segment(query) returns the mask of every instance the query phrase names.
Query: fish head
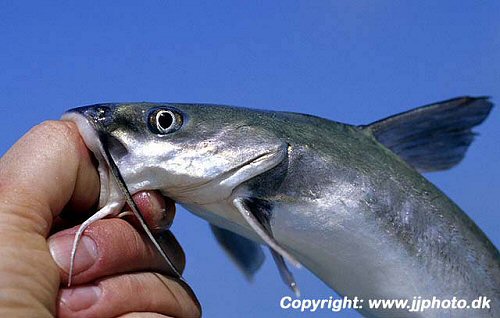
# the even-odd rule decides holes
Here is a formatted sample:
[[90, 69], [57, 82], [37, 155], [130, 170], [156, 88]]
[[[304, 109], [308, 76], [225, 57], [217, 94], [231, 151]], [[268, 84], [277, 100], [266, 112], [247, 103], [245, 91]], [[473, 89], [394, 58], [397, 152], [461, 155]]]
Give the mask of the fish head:
[[118, 168], [131, 194], [144, 190], [158, 190], [164, 195], [178, 202], [193, 205], [204, 205], [229, 199], [235, 189], [244, 182], [272, 168], [282, 161], [287, 155], [287, 144], [275, 136], [272, 131], [259, 124], [259, 113], [251, 114], [252, 110], [225, 106], [188, 104], [150, 103], [122, 103], [120, 104], [100, 104], [71, 109], [64, 114], [61, 119], [75, 121], [87, 147], [94, 153], [99, 165], [99, 171], [101, 178], [101, 194], [100, 205], [104, 205], [113, 194], [106, 151], [110, 155]]

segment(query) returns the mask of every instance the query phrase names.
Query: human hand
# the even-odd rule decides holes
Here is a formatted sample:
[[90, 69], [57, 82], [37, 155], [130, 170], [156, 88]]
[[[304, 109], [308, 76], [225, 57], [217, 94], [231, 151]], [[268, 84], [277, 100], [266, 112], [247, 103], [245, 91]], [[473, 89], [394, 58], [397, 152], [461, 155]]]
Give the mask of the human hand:
[[[91, 156], [73, 123], [61, 121], [50, 121], [35, 127], [14, 145], [0, 160], [0, 317], [137, 317], [196, 317], [200, 315], [200, 308], [196, 298], [188, 286], [169, 276], [168, 267], [148, 239], [123, 219], [114, 218], [97, 221], [86, 230], [77, 252], [72, 287], [66, 288], [71, 246], [76, 227], [59, 231], [74, 220], [80, 220], [86, 217], [95, 206], [99, 195], [99, 178]], [[175, 212], [173, 203], [166, 202], [158, 195], [153, 192], [136, 194], [135, 200], [151, 227], [158, 227], [172, 221]], [[184, 269], [184, 255], [174, 236], [166, 234], [162, 240], [162, 246], [172, 258], [177, 268]]]

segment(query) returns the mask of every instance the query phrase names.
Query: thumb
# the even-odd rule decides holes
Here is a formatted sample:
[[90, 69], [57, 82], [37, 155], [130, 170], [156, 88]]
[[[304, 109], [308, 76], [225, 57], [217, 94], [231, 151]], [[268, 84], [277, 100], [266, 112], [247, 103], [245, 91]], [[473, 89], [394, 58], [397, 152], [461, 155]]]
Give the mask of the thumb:
[[77, 202], [89, 208], [96, 202], [99, 192], [99, 178], [88, 151], [73, 123], [60, 121], [49, 121], [36, 126], [18, 141], [0, 160], [0, 286], [5, 292], [0, 293], [0, 317], [26, 316], [49, 317], [55, 314], [55, 301], [59, 286], [59, 272], [49, 252], [46, 240], [54, 218], [68, 202]]

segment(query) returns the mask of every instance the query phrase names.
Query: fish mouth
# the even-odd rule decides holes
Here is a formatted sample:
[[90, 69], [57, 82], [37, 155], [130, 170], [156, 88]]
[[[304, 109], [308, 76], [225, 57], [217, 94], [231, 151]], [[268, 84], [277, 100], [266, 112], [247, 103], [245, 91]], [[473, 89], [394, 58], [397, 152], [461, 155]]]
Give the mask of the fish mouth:
[[89, 118], [82, 114], [74, 111], [64, 113], [60, 120], [70, 121], [75, 123], [82, 138], [86, 146], [93, 154], [98, 163], [98, 167], [97, 168], [99, 176], [100, 184], [99, 208], [105, 206], [111, 199], [112, 193], [111, 184], [112, 182], [110, 174], [110, 167], [105, 157], [105, 153], [101, 139], [98, 132], [98, 129]]

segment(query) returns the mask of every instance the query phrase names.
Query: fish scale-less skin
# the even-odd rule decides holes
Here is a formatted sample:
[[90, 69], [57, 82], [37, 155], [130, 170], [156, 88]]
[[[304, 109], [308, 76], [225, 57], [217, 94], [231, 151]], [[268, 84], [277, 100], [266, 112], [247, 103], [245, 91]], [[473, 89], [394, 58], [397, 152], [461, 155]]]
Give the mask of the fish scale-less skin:
[[[120, 150], [117, 165], [131, 192], [157, 189], [215, 225], [261, 243], [262, 237], [258, 237], [233, 204], [234, 199], [250, 199], [255, 213], [264, 213], [256, 218], [269, 225], [270, 233], [279, 244], [322, 280], [342, 295], [371, 299], [410, 299], [414, 297], [448, 299], [455, 297], [470, 301], [480, 296], [491, 298], [492, 310], [428, 310], [421, 312], [368, 310], [366, 302], [361, 312], [371, 317], [495, 317], [500, 315], [500, 257], [498, 251], [483, 233], [458, 206], [407, 163], [375, 139], [369, 130], [308, 115], [263, 111], [217, 105], [140, 103], [109, 105], [103, 120], [111, 141], [121, 144], [113, 146]], [[150, 109], [160, 107], [179, 111], [184, 117], [181, 128], [172, 134], [160, 135], [152, 133], [147, 123]], [[100, 106], [72, 110], [90, 118], [86, 111]]]
[[[327, 148], [323, 142], [321, 151], [315, 152], [315, 145], [308, 147], [310, 157], [298, 156], [294, 164], [293, 154], [290, 159], [290, 167], [299, 167], [289, 176], [295, 180], [284, 179], [280, 188], [275, 191], [276, 199], [270, 194], [265, 198], [278, 203], [283, 202], [282, 209], [273, 212], [273, 232], [278, 241], [300, 254], [297, 258], [307, 266], [308, 260], [317, 260], [308, 266], [329, 285], [344, 295], [364, 296], [359, 292], [365, 288], [367, 298], [411, 298], [415, 296], [445, 298], [454, 296], [471, 300], [480, 296], [486, 295], [493, 299], [492, 303], [498, 307], [500, 279], [498, 263], [498, 252], [481, 231], [458, 207], [422, 176], [368, 137], [364, 138], [336, 135], [349, 151], [338, 150], [339, 144], [334, 142]], [[397, 272], [391, 267], [384, 279], [375, 281], [370, 286], [370, 278], [375, 272], [384, 273], [378, 266], [390, 266], [391, 254], [399, 249], [401, 254], [395, 261], [402, 260]], [[313, 185], [322, 184], [316, 189], [314, 198], [299, 189], [309, 182], [312, 175], [314, 179]], [[361, 279], [358, 286], [352, 282], [362, 273], [367, 273], [368, 277]], [[402, 297], [402, 286], [416, 286]], [[404, 276], [404, 284], [398, 287], [399, 279], [392, 279], [397, 274]], [[326, 242], [311, 250], [311, 245], [302, 242]], [[312, 143], [303, 139], [296, 141], [299, 146]], [[302, 235], [309, 235], [307, 240], [295, 239]], [[358, 270], [355, 264], [361, 264], [364, 270]], [[318, 255], [328, 256], [318, 261]], [[363, 157], [362, 164], [356, 159]], [[329, 148], [332, 153], [324, 155]], [[464, 310], [464, 316], [471, 315]], [[479, 316], [485, 311], [473, 314]]]
[[[454, 295], [472, 299], [480, 295], [487, 295], [498, 300], [499, 277], [498, 252], [481, 231], [460, 209], [428, 181], [376, 141], [360, 132], [356, 134], [352, 129], [322, 129], [316, 126], [313, 130], [320, 136], [330, 133], [333, 138], [319, 142], [315, 135], [305, 132], [291, 138], [293, 131], [302, 127], [289, 124], [288, 135], [279, 137], [292, 141], [289, 159], [289, 177], [281, 181], [281, 186], [270, 193], [262, 194], [265, 199], [283, 206], [285, 211], [273, 211], [274, 219], [271, 223], [273, 231], [278, 241], [302, 255], [299, 260], [315, 259], [320, 250], [311, 251], [310, 245], [297, 249], [293, 237], [305, 228], [312, 236], [307, 242], [329, 242], [321, 248], [331, 250], [331, 258], [323, 263], [310, 265], [316, 268], [315, 273], [322, 272], [324, 263], [328, 262], [334, 269], [337, 261], [342, 263], [342, 250], [355, 249], [346, 265], [319, 276], [342, 294], [361, 296], [358, 291], [367, 287], [367, 279], [361, 282], [362, 286], [354, 287], [351, 280], [346, 283], [349, 287], [339, 286], [340, 276], [355, 276], [357, 271], [348, 269], [354, 264], [361, 262], [386, 263], [387, 254], [398, 248], [412, 262], [405, 263], [406, 269], [402, 269], [408, 281], [415, 280], [412, 284], [418, 287], [414, 293], [406, 296], [439, 296]], [[359, 255], [358, 245], [373, 246], [371, 255]], [[398, 290], [398, 285], [383, 286], [383, 281], [372, 287], [384, 290]], [[341, 245], [335, 242], [339, 234], [357, 242], [351, 243], [343, 240]], [[375, 248], [380, 241], [391, 244], [389, 249]], [[358, 238], [353, 237], [357, 226], [364, 229]], [[282, 178], [282, 171], [276, 177], [269, 172], [268, 180]], [[299, 215], [290, 216], [289, 212], [295, 205]], [[417, 268], [425, 270], [418, 274]], [[260, 179], [255, 184], [263, 183]]]

